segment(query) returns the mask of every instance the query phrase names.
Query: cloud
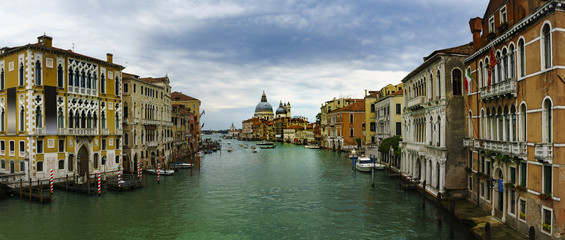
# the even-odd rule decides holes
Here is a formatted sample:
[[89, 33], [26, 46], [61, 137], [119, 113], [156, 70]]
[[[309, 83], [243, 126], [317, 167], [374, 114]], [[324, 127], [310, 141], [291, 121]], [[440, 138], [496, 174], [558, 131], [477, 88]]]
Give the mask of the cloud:
[[207, 128], [228, 128], [233, 121], [239, 127], [242, 120], [251, 117], [264, 89], [275, 110], [280, 100], [292, 103], [293, 114], [305, 116], [313, 120], [322, 103], [334, 97], [345, 96], [362, 98], [365, 89], [377, 90], [389, 83], [397, 83], [409, 72], [422, 63], [422, 58], [435, 50], [459, 45], [472, 41], [468, 27], [468, 19], [483, 15], [488, 0], [420, 0], [361, 0], [357, 1], [335, 0], [221, 0], [109, 1], [69, 1], [65, 0], [43, 1], [6, 1], [0, 7], [4, 46], [17, 46], [36, 41], [36, 37], [45, 33], [54, 37], [54, 46], [66, 49], [74, 48], [76, 52], [104, 60], [107, 52], [114, 53], [114, 62], [126, 66], [125, 71], [142, 76], [170, 76], [172, 89], [200, 99], [207, 114], [202, 119]]

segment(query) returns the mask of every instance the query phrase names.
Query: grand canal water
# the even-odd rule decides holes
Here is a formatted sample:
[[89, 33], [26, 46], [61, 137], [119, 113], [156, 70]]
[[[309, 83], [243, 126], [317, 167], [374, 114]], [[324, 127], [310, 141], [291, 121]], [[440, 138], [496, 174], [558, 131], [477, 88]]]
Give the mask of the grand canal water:
[[[436, 221], [439, 210], [429, 202], [425, 209], [421, 208], [422, 199], [416, 193], [399, 190], [398, 181], [387, 179], [382, 172], [377, 172], [375, 186], [371, 188], [371, 175], [352, 171], [350, 159], [333, 151], [306, 149], [296, 146], [278, 144], [276, 149], [264, 150], [254, 153], [239, 146], [239, 141], [229, 140], [234, 152], [226, 152], [228, 140], [224, 140], [223, 151], [202, 156], [202, 166], [201, 171], [181, 170], [173, 176], [161, 177], [161, 184], [157, 184], [155, 176], [144, 176], [144, 188], [133, 192], [121, 193], [106, 192], [100, 197], [55, 191], [55, 200], [52, 204], [42, 205], [14, 198], [0, 202], [0, 239], [449, 239], [449, 230], [447, 218], [440, 224]], [[469, 239], [467, 231], [459, 227], [456, 231], [456, 239]]]

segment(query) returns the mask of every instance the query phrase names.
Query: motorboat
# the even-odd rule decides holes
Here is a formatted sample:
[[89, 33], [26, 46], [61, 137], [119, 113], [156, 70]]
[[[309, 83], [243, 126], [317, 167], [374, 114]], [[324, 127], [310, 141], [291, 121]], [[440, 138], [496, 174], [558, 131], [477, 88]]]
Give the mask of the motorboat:
[[262, 142], [255, 144], [260, 146], [265, 145], [274, 145], [274, 143], [272, 142], [262, 141]]
[[364, 156], [361, 156], [357, 158], [356, 163], [356, 168], [358, 171], [365, 172], [370, 172], [372, 168], [376, 167], [375, 166], [374, 162], [368, 157]]
[[192, 166], [193, 165], [189, 163], [179, 162], [173, 162], [172, 164], [171, 162], [171, 167], [174, 168], [183, 168], [181, 169], [191, 168]]
[[261, 145], [260, 148], [263, 149], [272, 149], [276, 148], [276, 145], [272, 144], [274, 145]]
[[253, 148], [252, 151], [253, 153], [257, 153], [258, 152], [256, 148]]
[[319, 146], [315, 145], [305, 145], [304, 147], [308, 149], [319, 149]]
[[244, 146], [243, 144], [243, 148], [246, 148], [244, 149], [248, 148], [248, 146], [246, 143]]
[[233, 150], [230, 146], [227, 150], [228, 152], [232, 152]]
[[174, 174], [174, 170], [161, 169], [159, 172], [157, 169], [148, 169], [147, 168], [146, 173], [156, 175], [172, 175]]

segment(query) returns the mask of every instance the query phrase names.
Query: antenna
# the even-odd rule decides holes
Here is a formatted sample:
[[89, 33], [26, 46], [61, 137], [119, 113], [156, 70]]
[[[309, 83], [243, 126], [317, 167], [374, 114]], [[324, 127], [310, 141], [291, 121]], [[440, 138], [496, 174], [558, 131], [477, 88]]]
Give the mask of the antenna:
[[75, 49], [75, 45], [76, 44], [72, 43], [72, 50], [74, 53]]

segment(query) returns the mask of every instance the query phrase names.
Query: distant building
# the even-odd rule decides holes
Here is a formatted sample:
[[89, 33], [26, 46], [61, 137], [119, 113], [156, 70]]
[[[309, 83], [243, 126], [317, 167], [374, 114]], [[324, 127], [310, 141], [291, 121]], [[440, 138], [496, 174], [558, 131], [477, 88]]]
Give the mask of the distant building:
[[[200, 100], [190, 96], [184, 94], [180, 92], [176, 92], [171, 93], [172, 104], [179, 104], [184, 105], [187, 110], [192, 113], [193, 117], [194, 125], [194, 133], [192, 133], [197, 143], [201, 142], [200, 136], [201, 138], [201, 126], [200, 124], [201, 114], [204, 114], [204, 112], [200, 112], [200, 108], [201, 102]], [[196, 148], [195, 151], [199, 151]]]
[[364, 110], [365, 102], [361, 99], [344, 107], [337, 109], [328, 113], [329, 132], [327, 137], [328, 147], [335, 149], [341, 149], [354, 148], [358, 146], [357, 139], [359, 139], [361, 145], [364, 145], [363, 129], [363, 125], [365, 118], [365, 108]]
[[[332, 135], [332, 126], [336, 123], [332, 124], [329, 120], [329, 113], [335, 110], [349, 105], [355, 103], [359, 101], [365, 101], [362, 99], [340, 98], [335, 98], [322, 104], [320, 110], [320, 127], [321, 143], [322, 147], [329, 148], [334, 147], [335, 140], [337, 136], [336, 133]], [[330, 139], [329, 137], [330, 135], [334, 136]]]
[[[400, 90], [389, 94], [389, 95], [380, 98], [374, 103], [375, 115], [375, 119], [374, 123], [376, 127], [376, 132], [375, 134], [377, 147], [381, 144], [383, 140], [395, 136], [402, 136], [404, 127], [402, 118], [403, 114], [404, 95], [403, 94], [404, 90]], [[378, 156], [380, 161], [381, 160], [391, 164], [400, 169], [399, 163], [396, 158], [388, 153], [382, 153]]]
[[254, 118], [258, 118], [263, 120], [267, 120], [269, 121], [273, 119], [273, 110], [272, 106], [268, 103], [267, 98], [265, 92], [263, 92], [261, 99], [261, 100], [257, 105], [255, 109]]

